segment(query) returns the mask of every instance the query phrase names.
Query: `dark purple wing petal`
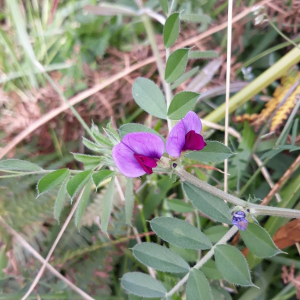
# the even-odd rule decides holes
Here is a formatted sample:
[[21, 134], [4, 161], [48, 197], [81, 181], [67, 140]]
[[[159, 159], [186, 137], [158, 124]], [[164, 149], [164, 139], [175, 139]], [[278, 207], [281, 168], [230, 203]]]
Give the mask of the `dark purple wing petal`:
[[185, 144], [182, 150], [183, 151], [191, 150], [192, 151], [198, 151], [203, 149], [206, 145], [206, 144], [203, 138], [200, 134], [195, 133], [195, 131], [193, 130], [187, 133], [185, 137]]

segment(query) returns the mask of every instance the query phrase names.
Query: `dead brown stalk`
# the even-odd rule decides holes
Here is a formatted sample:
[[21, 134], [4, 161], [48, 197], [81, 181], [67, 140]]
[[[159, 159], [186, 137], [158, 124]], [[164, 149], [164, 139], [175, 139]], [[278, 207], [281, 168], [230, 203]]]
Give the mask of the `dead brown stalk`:
[[300, 165], [300, 154], [293, 163], [287, 170], [277, 183], [274, 186], [268, 194], [263, 200], [261, 203], [261, 205], [268, 205], [269, 203], [277, 192], [281, 189], [286, 182], [298, 168]]

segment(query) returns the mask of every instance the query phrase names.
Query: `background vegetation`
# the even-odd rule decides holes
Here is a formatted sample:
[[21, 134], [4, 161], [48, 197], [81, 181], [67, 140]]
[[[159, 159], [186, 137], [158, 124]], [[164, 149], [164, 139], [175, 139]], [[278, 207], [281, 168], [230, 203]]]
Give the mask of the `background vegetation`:
[[[131, 91], [133, 81], [141, 75], [159, 83], [157, 68], [141, 17], [105, 11], [96, 10], [97, 1], [8, 0], [1, 3], [0, 54], [0, 122], [1, 150], [0, 157], [26, 159], [48, 170], [65, 167], [82, 170], [82, 163], [74, 160], [72, 153], [93, 153], [83, 146], [81, 136], [85, 135], [84, 129], [46, 79], [44, 74], [31, 63], [33, 53], [88, 125], [106, 126], [110, 119], [115, 127], [131, 122], [141, 123], [153, 128], [166, 137], [167, 124], [146, 114], [133, 101]], [[229, 192], [245, 199], [275, 206], [300, 209], [299, 138], [299, 78], [298, 64], [300, 57], [293, 44], [300, 41], [299, 32], [300, 1], [264, 1], [264, 9], [255, 15], [252, 10], [259, 2], [236, 0], [234, 6], [231, 82], [231, 98], [230, 146], [237, 154], [229, 160]], [[120, 181], [120, 189], [115, 192], [113, 214], [109, 223], [108, 235], [101, 232], [99, 223], [102, 201], [106, 186], [93, 193], [81, 220], [80, 230], [71, 222], [56, 248], [50, 264], [72, 283], [96, 299], [129, 299], [118, 282], [125, 272], [138, 270], [148, 272], [147, 268], [134, 258], [130, 249], [140, 240], [161, 243], [146, 221], [156, 216], [174, 216], [186, 220], [206, 233], [212, 242], [217, 242], [227, 229], [200, 215], [186, 202], [180, 185], [169, 180], [167, 176], [153, 175], [134, 180], [135, 192], [134, 222], [137, 232], [125, 224], [124, 200], [120, 190], [124, 190], [125, 182]], [[58, 224], [52, 215], [57, 189], [37, 198], [36, 183], [40, 177], [35, 175], [17, 178], [1, 178], [0, 183], [0, 299], [20, 299], [31, 284], [41, 265], [29, 249], [30, 245], [44, 258], [47, 254], [72, 207], [67, 199]], [[184, 88], [203, 93], [195, 110], [203, 120], [205, 127], [204, 138], [223, 141], [224, 124], [222, 106], [225, 96], [227, 1], [215, 0], [177, 0], [174, 10], [203, 15], [202, 22], [198, 23], [190, 19], [181, 24], [180, 35], [175, 47], [191, 46], [196, 50], [213, 50], [220, 54], [218, 58], [188, 61], [191, 78], [173, 89], [180, 91]], [[266, 216], [259, 221], [268, 231], [279, 248], [288, 253], [262, 261], [250, 255], [238, 235], [230, 243], [241, 249], [247, 258], [255, 284], [261, 288], [240, 288], [224, 282], [212, 261], [202, 269], [213, 285], [214, 299], [264, 299], [269, 300], [300, 299], [299, 259], [300, 221]], [[69, 285], [47, 269], [30, 299], [82, 299]], [[223, 189], [223, 164], [200, 165], [192, 162], [185, 168], [197, 177]], [[170, 247], [193, 265], [203, 253], [193, 250]], [[157, 272], [156, 277], [162, 281], [168, 290], [178, 282], [178, 277]], [[162, 27], [158, 21], [152, 19], [159, 51], [163, 50]], [[144, 7], [155, 12], [162, 12], [158, 0], [144, 1]], [[108, 1], [137, 10], [137, 4], [134, 0]], [[177, 294], [172, 299], [182, 299]]]

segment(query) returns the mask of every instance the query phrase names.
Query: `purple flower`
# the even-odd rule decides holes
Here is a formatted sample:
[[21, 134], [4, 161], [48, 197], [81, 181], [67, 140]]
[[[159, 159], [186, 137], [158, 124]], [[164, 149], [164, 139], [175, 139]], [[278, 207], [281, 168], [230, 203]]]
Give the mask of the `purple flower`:
[[128, 177], [138, 177], [146, 173], [151, 174], [154, 172], [151, 170], [157, 166], [157, 162], [161, 157], [164, 153], [165, 147], [163, 140], [155, 134], [143, 132], [136, 132], [125, 135], [121, 142], [113, 147], [112, 152], [113, 159], [119, 171], [124, 175]]
[[246, 218], [246, 213], [242, 211], [237, 211], [232, 213], [232, 224], [237, 226], [240, 230], [245, 231], [247, 229], [248, 223], [247, 219]]
[[202, 150], [206, 145], [200, 133], [202, 129], [202, 125], [200, 120], [198, 116], [195, 112], [191, 111], [186, 114], [186, 116], [175, 125], [171, 131], [167, 140], [166, 148], [169, 155], [173, 157], [180, 157], [181, 152], [189, 150]]

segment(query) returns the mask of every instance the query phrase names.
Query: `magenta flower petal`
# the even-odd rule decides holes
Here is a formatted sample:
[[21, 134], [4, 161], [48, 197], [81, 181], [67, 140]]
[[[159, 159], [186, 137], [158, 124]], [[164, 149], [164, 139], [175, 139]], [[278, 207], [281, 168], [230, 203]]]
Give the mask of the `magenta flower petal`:
[[192, 130], [188, 132], [185, 137], [185, 144], [182, 150], [183, 151], [191, 150], [192, 151], [198, 151], [203, 149], [206, 145], [206, 144], [203, 138], [200, 134], [195, 133], [195, 132], [196, 131]]
[[206, 145], [200, 133], [202, 129], [202, 124], [198, 116], [195, 112], [191, 111], [186, 114], [186, 116], [176, 125], [175, 125], [171, 131], [167, 140], [166, 148], [169, 155], [175, 157], [179, 157], [182, 151], [193, 150], [202, 150]]
[[121, 173], [127, 177], [138, 177], [144, 174], [145, 174], [145, 172], [141, 165], [139, 163], [134, 156], [134, 152], [121, 142], [120, 143], [113, 147], [112, 154], [115, 164], [120, 172]]
[[186, 114], [186, 115], [182, 120], [184, 124], [185, 128], [185, 134], [186, 134], [190, 131], [194, 130], [199, 135], [202, 129], [202, 124], [199, 117], [195, 112], [191, 111]]
[[185, 134], [186, 136], [185, 127], [183, 121], [184, 120], [180, 120], [172, 129], [168, 137], [166, 144], [166, 149], [168, 154], [173, 157], [179, 157], [183, 148], [185, 144]]
[[145, 132], [133, 132], [135, 133], [130, 133], [124, 136], [124, 137], [121, 142], [125, 144], [127, 146], [135, 153], [154, 158], [160, 159], [163, 154], [165, 150], [165, 146], [163, 141], [161, 138], [154, 134]]
[[142, 132], [137, 132], [133, 133], [130, 133], [125, 136], [120, 143], [113, 147], [112, 153], [113, 159], [119, 171], [124, 175], [128, 177], [138, 177], [146, 173], [151, 174], [153, 168], [157, 166], [157, 160], [159, 160], [163, 154], [165, 148], [163, 140], [155, 134]]

